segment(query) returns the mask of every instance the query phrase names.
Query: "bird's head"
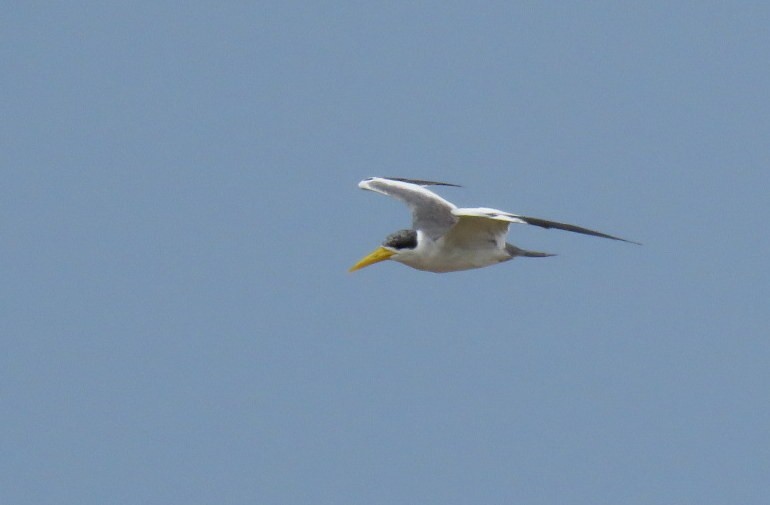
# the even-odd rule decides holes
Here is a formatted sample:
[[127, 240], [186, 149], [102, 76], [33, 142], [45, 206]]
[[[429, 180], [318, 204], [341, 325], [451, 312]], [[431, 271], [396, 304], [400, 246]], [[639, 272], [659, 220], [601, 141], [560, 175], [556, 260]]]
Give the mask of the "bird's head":
[[400, 256], [407, 255], [416, 249], [418, 241], [418, 235], [416, 231], [410, 229], [408, 230], [400, 230], [389, 235], [382, 244], [382, 245], [366, 256], [348, 270], [352, 272], [373, 264], [390, 259], [398, 261]]

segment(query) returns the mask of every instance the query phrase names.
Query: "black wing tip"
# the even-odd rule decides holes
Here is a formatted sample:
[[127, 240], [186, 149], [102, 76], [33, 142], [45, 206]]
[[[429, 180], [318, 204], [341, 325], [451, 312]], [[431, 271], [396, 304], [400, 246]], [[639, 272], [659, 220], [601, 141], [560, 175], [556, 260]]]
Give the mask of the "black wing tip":
[[613, 236], [603, 234], [601, 235], [593, 235], [601, 238], [605, 238], [609, 239], [639, 246], [642, 246], [643, 244], [639, 242], [634, 241]]
[[619, 241], [625, 242], [631, 244], [642, 246], [643, 244], [639, 242], [614, 236], [597, 232], [597, 236], [614, 240]]
[[[594, 236], [623, 242], [640, 246], [643, 245], [642, 243], [622, 238], [614, 236], [600, 232], [596, 232], [592, 230], [587, 230], [594, 233], [590, 233], [581, 231], [577, 231], [579, 233], [585, 234], [590, 236]], [[566, 230], [569, 231], [574, 231], [576, 230]]]
[[528, 224], [548, 229], [551, 228], [592, 236], [624, 242], [641, 246], [642, 243], [614, 236], [604, 233], [570, 224], [563, 223], [525, 216], [516, 215]]
[[385, 179], [415, 184], [422, 186], [440, 186], [459, 187], [463, 186], [451, 183], [432, 181], [419, 179], [415, 179], [396, 177], [381, 177]]
[[643, 244], [635, 241], [622, 238], [599, 232], [595, 232], [594, 230], [581, 231], [575, 230], [566, 230], [569, 231], [575, 231], [575, 232], [591, 236], [599, 237], [600, 238], [604, 238], [612, 240], [619, 241], [635, 245], [642, 246]]

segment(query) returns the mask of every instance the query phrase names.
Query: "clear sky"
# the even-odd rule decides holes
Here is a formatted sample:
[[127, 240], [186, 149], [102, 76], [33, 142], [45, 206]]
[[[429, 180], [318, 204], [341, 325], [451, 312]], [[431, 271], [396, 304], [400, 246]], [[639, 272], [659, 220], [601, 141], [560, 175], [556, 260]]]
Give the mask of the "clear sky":
[[[0, 167], [0, 333], [0, 502], [7, 504], [528, 504], [766, 504], [770, 495], [770, 71], [770, 3], [761, 2], [432, 2], [14, 2], [5, 6], [0, 24]], [[486, 206], [593, 228], [645, 243], [639, 246], [552, 230], [514, 225], [509, 240], [521, 247], [560, 254], [548, 259], [522, 259], [481, 270], [437, 275], [386, 262], [349, 275], [346, 269], [410, 219], [402, 204], [356, 188], [359, 179], [376, 175], [434, 179], [464, 185], [439, 192], [460, 206]]]

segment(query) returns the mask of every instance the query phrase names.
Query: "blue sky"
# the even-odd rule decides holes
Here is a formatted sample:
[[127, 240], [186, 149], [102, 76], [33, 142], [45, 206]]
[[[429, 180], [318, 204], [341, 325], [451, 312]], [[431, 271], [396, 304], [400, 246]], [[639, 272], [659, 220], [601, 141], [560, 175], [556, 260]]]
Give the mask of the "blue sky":
[[[326, 504], [623, 503], [765, 504], [770, 492], [770, 269], [767, 265], [770, 173], [769, 8], [765, 2], [523, 3], [432, 2], [88, 3], [8, 5], [1, 20], [2, 54], [0, 245], [3, 351], [0, 356], [0, 502], [17, 504], [194, 503]], [[514, 226], [509, 240], [522, 247], [560, 254], [549, 259], [523, 259], [481, 270], [436, 276], [387, 261], [350, 275], [346, 268], [410, 220], [401, 204], [355, 188], [359, 179], [376, 175], [436, 179], [464, 185], [439, 192], [460, 206], [485, 206], [581, 225], [643, 242], [642, 247], [551, 230]]]

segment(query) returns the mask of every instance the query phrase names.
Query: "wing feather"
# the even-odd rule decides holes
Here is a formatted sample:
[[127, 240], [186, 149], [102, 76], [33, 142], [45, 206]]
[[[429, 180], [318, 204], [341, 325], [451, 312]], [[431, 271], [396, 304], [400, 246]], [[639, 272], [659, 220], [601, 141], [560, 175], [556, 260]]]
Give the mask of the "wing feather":
[[610, 235], [608, 234], [585, 228], [574, 225], [552, 221], [537, 218], [517, 215], [516, 217], [524, 222], [524, 223], [548, 229], [552, 228], [598, 237], [631, 243], [638, 245], [642, 245], [640, 243]]
[[432, 181], [416, 179], [412, 179], [395, 177], [382, 177], [388, 180], [405, 182], [414, 184], [422, 186], [429, 186], [433, 185], [455, 187], [462, 187], [462, 186], [455, 184], [443, 182]]
[[510, 223], [521, 223], [522, 221], [507, 213], [495, 209], [485, 208], [458, 208], [451, 211], [459, 220], [450, 231], [445, 234], [444, 239], [446, 244], [454, 247], [478, 249], [485, 248], [497, 248], [501, 249], [505, 247], [505, 240]]
[[449, 185], [451, 184], [425, 181], [390, 178], [374, 177], [363, 180], [359, 184], [360, 188], [380, 193], [394, 198], [406, 204], [412, 213], [412, 225], [413, 229], [422, 231], [435, 240], [444, 234], [456, 223], [457, 219], [452, 212], [457, 207], [421, 185]]
[[[553, 228], [593, 236], [626, 242], [641, 245], [640, 243], [574, 225], [514, 214], [490, 208], [459, 208], [452, 211], [454, 215], [460, 217], [460, 222], [450, 231], [453, 240], [462, 236], [466, 240], [470, 240], [474, 231], [480, 235], [487, 234], [492, 230], [497, 230], [502, 233], [503, 239], [508, 229], [508, 225], [512, 223], [521, 224], [527, 224], [548, 229]], [[458, 229], [456, 234], [454, 228]]]
[[558, 229], [571, 232], [641, 245], [636, 242], [575, 225], [515, 214], [489, 208], [460, 208], [424, 187], [429, 185], [458, 186], [448, 183], [415, 179], [372, 177], [359, 182], [360, 188], [376, 192], [398, 199], [408, 206], [412, 214], [414, 229], [422, 231], [435, 240], [446, 234], [446, 239], [455, 243], [478, 244], [504, 241], [510, 224], [527, 224], [547, 229]]

